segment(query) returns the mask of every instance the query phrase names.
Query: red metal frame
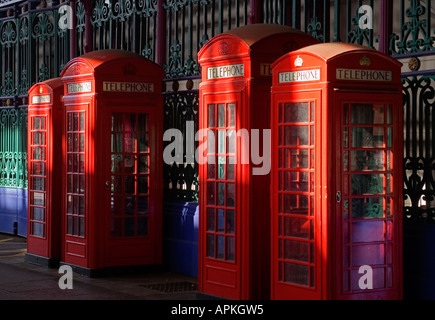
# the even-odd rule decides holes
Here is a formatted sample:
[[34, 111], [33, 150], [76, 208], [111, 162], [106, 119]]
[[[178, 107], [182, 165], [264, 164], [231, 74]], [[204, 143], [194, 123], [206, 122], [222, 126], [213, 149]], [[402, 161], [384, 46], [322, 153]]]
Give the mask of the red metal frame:
[[[85, 189], [78, 192], [75, 184], [70, 194], [67, 183], [63, 191], [63, 215], [67, 217], [78, 218], [80, 228], [84, 228], [84, 232], [76, 232], [66, 217], [63, 227], [63, 243], [62, 262], [90, 270], [119, 266], [161, 264], [162, 255], [162, 167], [163, 119], [163, 99], [161, 93], [161, 85], [164, 74], [160, 67], [138, 55], [120, 50], [103, 50], [89, 53], [70, 61], [61, 73], [65, 88], [64, 104], [66, 113], [65, 120], [66, 151], [64, 155], [66, 164], [63, 175], [66, 179], [70, 176], [77, 176], [80, 182], [81, 168], [78, 174], [72, 174], [68, 166], [68, 154], [76, 155], [68, 151], [69, 142], [74, 145], [74, 138], [68, 142], [68, 113], [85, 112], [84, 128], [70, 130], [72, 134], [84, 134], [84, 148], [79, 150], [84, 156]], [[112, 129], [112, 123], [119, 114], [127, 122], [127, 116], [136, 119], [132, 126], [121, 129]], [[84, 208], [72, 209], [68, 206], [69, 197], [82, 198], [81, 194], [85, 197]], [[135, 171], [141, 168], [139, 163], [144, 156], [149, 157], [149, 173], [142, 173]], [[120, 137], [120, 152], [114, 150], [115, 136]], [[117, 158], [124, 159], [119, 163], [123, 168], [120, 174], [114, 166]], [[149, 142], [149, 150], [145, 151], [141, 142], [145, 142], [147, 137]], [[148, 120], [148, 128], [144, 131], [138, 127], [144, 123]], [[125, 205], [121, 211], [118, 200], [125, 200]], [[115, 234], [110, 231], [116, 229], [124, 232]], [[126, 150], [128, 138], [133, 142]], [[143, 185], [139, 191], [139, 179]], [[123, 186], [119, 189], [118, 179]], [[145, 114], [150, 118], [138, 116]]]
[[38, 256], [33, 262], [44, 261], [50, 265], [60, 260], [61, 221], [60, 210], [60, 192], [62, 184], [60, 177], [62, 162], [61, 154], [62, 148], [62, 122], [63, 110], [62, 106], [63, 84], [60, 77], [36, 84], [29, 91], [28, 122], [28, 188], [29, 192], [28, 207], [27, 257], [31, 255]]
[[[285, 55], [273, 64], [272, 109], [272, 181], [271, 187], [272, 229], [272, 256], [271, 299], [400, 299], [402, 295], [402, 197], [401, 193], [402, 169], [402, 96], [400, 78], [401, 63], [376, 51], [363, 47], [345, 44], [320, 44], [303, 48]], [[279, 205], [280, 194], [294, 194], [293, 186], [284, 186], [285, 180], [279, 178], [279, 173], [287, 171], [280, 168], [279, 150], [286, 132], [281, 127], [292, 124], [280, 123], [280, 104], [316, 101], [315, 146], [314, 186], [309, 186], [308, 190], [314, 189], [314, 217], [310, 218], [310, 212], [304, 219], [314, 219], [314, 225], [310, 232], [314, 232], [314, 240], [309, 233], [296, 234], [295, 230], [302, 231], [297, 224], [299, 216], [296, 211], [298, 204], [293, 208], [284, 204]], [[391, 147], [387, 145], [387, 136], [383, 135], [382, 144], [375, 148], [343, 146], [343, 130], [353, 126], [385, 133], [392, 129], [393, 141]], [[371, 112], [370, 103], [375, 109], [391, 104], [393, 113], [391, 122], [386, 123], [376, 118], [374, 124], [344, 124], [343, 106], [346, 102], [354, 108], [361, 108], [362, 114]], [[383, 156], [385, 166], [376, 170], [343, 171], [343, 155], [354, 154], [358, 152], [368, 158], [375, 153], [377, 157]], [[372, 190], [350, 191], [351, 175], [356, 179], [384, 179], [378, 190], [379, 195]], [[295, 246], [285, 246], [285, 240], [307, 242], [309, 238], [314, 245], [307, 250], [309, 262], [301, 262]], [[382, 203], [381, 213], [385, 216], [371, 216], [357, 217], [357, 213], [368, 206], [360, 203], [365, 200]], [[374, 289], [360, 287], [358, 281], [363, 275], [358, 268], [367, 266], [372, 267]], [[312, 266], [311, 258], [318, 269], [299, 268], [300, 274], [293, 273], [293, 277], [285, 278], [283, 263]], [[377, 260], [373, 253], [365, 254], [361, 249], [370, 251], [376, 248], [385, 249]], [[348, 215], [344, 209], [352, 198], [358, 199]], [[386, 157], [389, 151], [393, 167], [387, 168]], [[387, 192], [387, 177], [394, 181]], [[280, 223], [284, 217], [290, 217], [289, 224]], [[377, 198], [391, 199], [390, 206]], [[291, 128], [288, 133], [298, 136], [299, 132]], [[304, 168], [293, 170], [299, 174], [308, 171]], [[316, 280], [312, 289], [310, 279], [314, 276]], [[361, 231], [366, 224], [371, 232]], [[353, 279], [345, 278], [345, 274], [353, 274]], [[386, 288], [379, 288], [382, 281]], [[286, 187], [290, 188], [285, 192], [281, 191]], [[303, 121], [299, 126], [307, 126]], [[380, 276], [386, 278], [379, 282]], [[381, 208], [375, 204], [372, 208]], [[314, 251], [314, 258], [311, 252], [312, 247]], [[386, 215], [392, 212], [392, 217]]]
[[[251, 134], [253, 129], [259, 130], [259, 136], [263, 137], [263, 130], [270, 129], [270, 89], [271, 83], [270, 66], [278, 57], [287, 52], [319, 41], [303, 33], [292, 28], [276, 25], [254, 24], [232, 30], [215, 37], [202, 48], [198, 55], [202, 70], [202, 81], [200, 85], [199, 112], [199, 129], [209, 129], [209, 105], [222, 105], [234, 104], [236, 108], [236, 126], [230, 128], [238, 133], [235, 147], [237, 163], [235, 167], [235, 234], [229, 234], [226, 228], [219, 228], [219, 222], [228, 216], [229, 207], [227, 202], [208, 204], [210, 188], [216, 187], [216, 198], [226, 196], [226, 192], [218, 193], [219, 186], [233, 185], [213, 177], [208, 176], [208, 169], [218, 174], [218, 163], [215, 168], [205, 164], [199, 164], [199, 204], [200, 208], [199, 239], [199, 291], [205, 294], [233, 299], [268, 299], [270, 282], [269, 278], [270, 240], [269, 192], [266, 187], [270, 182], [269, 174], [255, 176], [252, 172], [256, 166], [251, 159]], [[224, 248], [234, 237], [234, 259], [218, 259], [207, 251], [207, 247], [221, 240]], [[210, 131], [228, 130], [226, 124], [218, 127], [211, 126]], [[216, 156], [228, 156], [227, 149]], [[262, 139], [260, 139], [260, 155], [263, 150]], [[215, 109], [215, 121], [219, 113]]]

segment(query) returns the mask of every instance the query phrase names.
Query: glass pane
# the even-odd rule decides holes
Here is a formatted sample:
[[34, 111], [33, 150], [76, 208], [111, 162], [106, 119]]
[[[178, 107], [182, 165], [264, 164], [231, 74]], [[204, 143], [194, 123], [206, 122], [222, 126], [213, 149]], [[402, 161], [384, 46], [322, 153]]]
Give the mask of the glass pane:
[[359, 219], [368, 218], [384, 218], [383, 205], [383, 198], [358, 198], [356, 199], [351, 199], [352, 218], [356, 219], [361, 218]]
[[124, 221], [124, 236], [134, 236], [135, 234], [135, 219], [133, 218], [126, 218]]
[[112, 142], [111, 140], [112, 146], [111, 151], [114, 152], [122, 152], [123, 148], [123, 144], [122, 143], [123, 139], [123, 135], [121, 134], [112, 134]]
[[222, 156], [218, 156], [218, 179], [222, 180], [225, 179], [225, 163], [226, 157]]
[[359, 222], [352, 222], [352, 233], [351, 231], [352, 238], [352, 242], [356, 243], [361, 242], [380, 242], [385, 241], [385, 221], [361, 221]]
[[149, 139], [147, 134], [139, 134], [138, 137], [138, 151], [141, 152], [149, 152]]
[[45, 193], [41, 192], [31, 192], [31, 204], [34, 205], [43, 206], [45, 203]]
[[308, 103], [286, 103], [284, 107], [285, 109], [285, 123], [290, 123], [309, 122], [308, 115]]
[[284, 178], [284, 191], [299, 192], [308, 192], [308, 173], [306, 172], [283, 172]]
[[351, 171], [380, 171], [384, 170], [384, 151], [352, 151], [351, 154], [352, 162], [352, 166]]
[[79, 131], [85, 131], [85, 113], [83, 112], [81, 112], [79, 116], [80, 117], [79, 122]]
[[210, 164], [208, 161], [207, 168], [207, 178], [210, 179], [215, 179], [216, 177], [216, 165], [214, 164]]
[[228, 104], [228, 122], [227, 126], [230, 127], [235, 127], [235, 104]]
[[136, 141], [135, 134], [125, 134], [124, 139], [124, 148], [125, 152], [135, 152], [136, 150]]
[[218, 127], [224, 127], [226, 126], [225, 121], [225, 104], [218, 104]]
[[384, 148], [385, 145], [384, 140], [384, 128], [362, 127], [356, 127], [352, 129], [352, 148]]
[[235, 242], [233, 237], [226, 237], [226, 260], [229, 261], [234, 261], [235, 255]]
[[45, 178], [39, 177], [33, 177], [32, 180], [33, 180], [32, 189], [35, 190], [41, 191], [45, 191]]
[[139, 162], [138, 166], [139, 173], [144, 174], [149, 173], [148, 160], [148, 156], [146, 155], [139, 155]]
[[112, 162], [112, 167], [111, 169], [112, 173], [121, 173], [122, 171], [122, 163], [123, 159], [122, 155], [116, 155], [112, 154], [111, 156]]
[[215, 236], [212, 234], [207, 234], [207, 247], [206, 251], [207, 257], [214, 258], [215, 256]]
[[135, 198], [133, 197], [125, 197], [125, 202], [124, 213], [127, 215], [134, 215], [135, 213]]
[[148, 114], [139, 114], [138, 117], [138, 131], [142, 132], [146, 132], [148, 129]]
[[33, 159], [36, 160], [45, 160], [45, 148], [39, 147], [34, 147], [33, 150]]
[[311, 220], [294, 218], [288, 217], [284, 217], [284, 236], [303, 239], [309, 239], [310, 229]]
[[225, 152], [225, 143], [226, 137], [225, 139], [226, 134], [225, 130], [219, 130], [218, 133], [218, 153], [220, 154], [224, 154]]
[[234, 130], [228, 130], [227, 133], [227, 153], [232, 154], [234, 154], [236, 149], [236, 131]]
[[385, 120], [385, 105], [361, 104], [351, 104], [351, 124], [384, 124]]
[[305, 286], [309, 286], [309, 267], [307, 266], [290, 263], [284, 263], [284, 282], [299, 285]]
[[285, 159], [284, 168], [289, 169], [308, 169], [309, 167], [309, 163], [308, 159], [309, 155], [309, 150], [305, 149], [286, 149], [285, 152]]
[[217, 232], [221, 232], [221, 233], [225, 232], [225, 217], [224, 210], [222, 209], [218, 209], [217, 212]]
[[215, 187], [215, 183], [213, 182], [208, 182], [207, 185], [207, 195], [208, 201], [206, 202], [210, 205], [214, 205], [215, 203], [215, 196], [216, 192]]
[[227, 186], [227, 207], [234, 207], [235, 205], [235, 184], [231, 183], [228, 183]]
[[289, 240], [284, 240], [284, 249], [283, 247], [284, 253], [284, 259], [292, 260], [296, 261], [305, 262], [309, 262], [309, 247], [308, 243], [304, 242]]
[[351, 189], [352, 195], [371, 195], [384, 194], [383, 182], [384, 180], [384, 175], [378, 174], [365, 174], [367, 175], [359, 174], [355, 174], [351, 176]]
[[139, 215], [143, 215], [148, 214], [148, 197], [139, 197], [137, 198], [138, 204], [138, 213]]
[[229, 234], [234, 234], [235, 230], [235, 221], [234, 210], [227, 210], [227, 226], [226, 224], [227, 230], [225, 231]]
[[352, 246], [351, 251], [351, 265], [359, 267], [360, 266], [367, 265], [371, 266], [379, 264], [385, 264], [385, 244], [372, 244], [370, 245], [364, 245], [360, 246], [356, 245]]
[[285, 145], [288, 146], [308, 146], [309, 144], [309, 127], [307, 126], [289, 126], [285, 127]]
[[211, 208], [208, 208], [207, 211], [207, 231], [215, 231], [215, 209]]
[[212, 128], [215, 127], [215, 105], [213, 104], [209, 104], [208, 107], [208, 127]]
[[44, 210], [43, 208], [33, 207], [31, 209], [32, 213], [31, 220], [34, 220], [44, 222]]
[[235, 157], [227, 157], [227, 180], [235, 180], [235, 166], [234, 161], [235, 163]]
[[39, 223], [32, 222], [31, 225], [32, 235], [40, 237], [43, 237], [44, 235], [44, 225]]
[[123, 113], [112, 113], [112, 132], [119, 132], [123, 131]]
[[225, 204], [225, 183], [218, 183], [218, 203], [216, 203], [220, 206], [224, 206]]
[[[138, 194], [148, 194], [148, 177], [146, 176], [142, 176], [138, 177]], [[134, 190], [134, 186], [133, 184], [133, 188]], [[134, 183], [133, 181], [132, 183]], [[127, 180], [127, 177], [126, 178]]]
[[45, 163], [39, 162], [32, 162], [32, 174], [35, 175], [45, 175]]
[[224, 253], [225, 255], [225, 237], [223, 236], [217, 235], [216, 238], [217, 244], [216, 242], [217, 248], [217, 254], [216, 258], [219, 259], [223, 259], [225, 258]]
[[284, 195], [284, 213], [289, 213], [299, 215], [307, 216], [308, 214], [308, 196], [300, 195]]
[[148, 218], [146, 217], [142, 217], [137, 219], [138, 226], [137, 229], [138, 227], [137, 233], [138, 231], [138, 236], [146, 236], [148, 233]]

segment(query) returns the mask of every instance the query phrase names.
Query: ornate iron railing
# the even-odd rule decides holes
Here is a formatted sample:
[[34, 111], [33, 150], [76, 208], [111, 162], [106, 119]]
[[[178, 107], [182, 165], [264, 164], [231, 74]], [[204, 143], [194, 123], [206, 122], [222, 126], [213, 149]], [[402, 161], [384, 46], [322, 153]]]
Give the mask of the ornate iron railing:
[[[186, 121], [192, 121], [197, 129], [198, 101], [198, 81], [201, 71], [197, 61], [197, 53], [204, 44], [214, 36], [233, 28], [251, 23], [273, 23], [289, 25], [304, 31], [324, 42], [347, 42], [368, 46], [390, 54], [406, 62], [411, 58], [435, 54], [434, 0], [364, 0], [291, 0], [69, 0], [51, 0], [4, 1], [0, 2], [0, 98], [1, 102], [0, 139], [0, 186], [26, 187], [25, 170], [26, 153], [24, 140], [16, 144], [18, 137], [26, 137], [26, 127], [22, 116], [27, 102], [27, 90], [36, 82], [58, 76], [63, 67], [70, 58], [92, 50], [111, 49], [123, 49], [136, 52], [161, 65], [166, 72], [165, 107], [165, 128], [176, 128], [184, 132], [186, 128]], [[434, 220], [434, 174], [433, 143], [434, 67], [427, 67], [425, 72], [404, 74], [405, 146], [405, 166], [404, 177], [405, 211], [407, 216]], [[184, 162], [165, 165], [164, 174], [165, 194], [167, 198], [189, 201], [197, 201], [197, 165]], [[72, 29], [62, 28], [59, 22], [66, 17], [64, 11], [58, 10], [65, 5], [70, 6]]]

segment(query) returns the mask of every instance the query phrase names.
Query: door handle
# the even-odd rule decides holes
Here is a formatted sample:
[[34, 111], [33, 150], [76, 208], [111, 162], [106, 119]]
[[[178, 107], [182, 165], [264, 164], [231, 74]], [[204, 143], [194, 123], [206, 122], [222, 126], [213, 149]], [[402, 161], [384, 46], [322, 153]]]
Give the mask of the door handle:
[[337, 191], [336, 195], [336, 199], [337, 203], [341, 203], [342, 198], [341, 191]]

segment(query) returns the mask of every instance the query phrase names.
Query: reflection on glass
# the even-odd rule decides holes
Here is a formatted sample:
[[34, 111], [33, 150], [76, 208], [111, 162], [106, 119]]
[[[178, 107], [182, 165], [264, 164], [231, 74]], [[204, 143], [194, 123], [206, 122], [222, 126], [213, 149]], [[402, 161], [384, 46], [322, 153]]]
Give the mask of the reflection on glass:
[[213, 104], [209, 104], [208, 107], [208, 127], [212, 128], [215, 127], [215, 105]]
[[218, 127], [225, 127], [225, 110], [226, 112], [225, 108], [225, 104], [219, 104], [217, 105], [218, 109]]
[[383, 218], [383, 198], [355, 198], [351, 200], [352, 218], [356, 219], [361, 218]]
[[352, 161], [352, 165], [351, 170], [354, 171], [384, 171], [384, 151], [352, 151], [351, 154]]
[[384, 148], [384, 128], [362, 127], [353, 127], [352, 130], [352, 148]]
[[285, 145], [288, 146], [308, 146], [309, 144], [309, 127], [307, 126], [289, 126], [285, 127]]
[[351, 104], [351, 124], [385, 124], [385, 105], [361, 104]]
[[285, 123], [290, 123], [309, 122], [308, 115], [308, 103], [287, 103], [284, 105], [285, 111]]
[[352, 195], [376, 195], [384, 193], [384, 189], [383, 185], [384, 175], [382, 174], [355, 174], [351, 176], [351, 189]]

